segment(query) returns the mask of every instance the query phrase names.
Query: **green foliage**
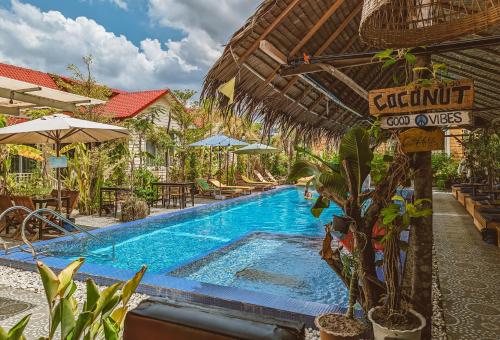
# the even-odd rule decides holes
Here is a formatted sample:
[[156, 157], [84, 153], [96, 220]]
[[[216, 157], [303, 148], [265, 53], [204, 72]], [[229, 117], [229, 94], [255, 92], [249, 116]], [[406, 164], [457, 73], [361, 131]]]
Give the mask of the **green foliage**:
[[[301, 151], [309, 156], [313, 161], [303, 159], [296, 162], [292, 167], [289, 177], [290, 180], [296, 180], [302, 177], [314, 176], [313, 183], [321, 194], [318, 199], [320, 202], [314, 212], [314, 216], [319, 216], [325, 203], [322, 202], [326, 199], [332, 200], [345, 209], [349, 196], [349, 183], [357, 198], [361, 192], [361, 186], [371, 170], [371, 165], [373, 158], [373, 153], [370, 148], [370, 136], [368, 131], [359, 127], [354, 127], [347, 132], [342, 139], [339, 148], [338, 159], [338, 163], [324, 160], [317, 156], [302, 149]], [[357, 200], [356, 205], [362, 205], [362, 200]]]
[[466, 136], [465, 136], [463, 141], [465, 148], [465, 156], [467, 168], [470, 170], [472, 176], [478, 178], [487, 178], [490, 184], [495, 183], [500, 175], [500, 135], [497, 128], [493, 127], [486, 129], [478, 129]]
[[392, 156], [389, 154], [374, 153], [374, 156], [371, 165], [371, 170], [370, 175], [371, 173], [372, 184], [377, 185], [387, 173], [389, 166], [392, 161]]
[[[53, 339], [58, 329], [61, 335], [61, 339], [69, 340], [86, 339], [99, 339], [103, 338], [107, 340], [118, 339], [121, 331], [131, 295], [135, 292], [146, 270], [146, 266], [142, 267], [140, 271], [135, 274], [133, 278], [125, 282], [118, 282], [100, 292], [92, 279], [88, 279], [86, 283], [87, 288], [86, 301], [80, 310], [74, 295], [77, 287], [74, 281], [74, 276], [85, 261], [82, 257], [71, 263], [57, 275], [51, 269], [41, 262], [37, 262], [38, 271], [41, 277], [50, 313], [48, 337], [41, 339]], [[11, 340], [26, 339], [22, 334], [30, 319], [28, 314], [7, 333], [0, 326], [0, 340]]]
[[458, 169], [459, 165], [459, 161], [450, 157], [446, 153], [442, 152], [432, 153], [432, 159], [433, 181], [434, 185], [435, 185], [442, 189], [450, 187], [453, 182], [459, 178]]
[[23, 334], [24, 330], [29, 322], [30, 318], [31, 318], [31, 314], [29, 314], [24, 317], [7, 332], [1, 327], [0, 328], [0, 340], [24, 340], [26, 339]]
[[134, 184], [134, 193], [136, 197], [144, 200], [147, 202], [152, 202], [157, 199], [158, 194], [157, 193], [155, 188], [154, 190], [152, 183], [159, 181], [158, 177], [154, 175], [151, 171], [145, 168], [141, 168], [134, 170], [133, 174]]
[[40, 168], [36, 167], [32, 174], [26, 180], [16, 181], [13, 180], [9, 182], [8, 191], [13, 195], [20, 196], [24, 196], [45, 197], [51, 194], [52, 188], [51, 183], [47, 181], [45, 177], [44, 177]]

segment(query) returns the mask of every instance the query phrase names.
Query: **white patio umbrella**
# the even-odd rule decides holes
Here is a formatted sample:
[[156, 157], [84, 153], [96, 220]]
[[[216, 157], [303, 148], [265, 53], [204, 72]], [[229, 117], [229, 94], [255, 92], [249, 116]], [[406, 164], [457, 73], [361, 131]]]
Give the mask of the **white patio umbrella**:
[[254, 143], [241, 148], [235, 151], [234, 152], [234, 153], [239, 154], [261, 154], [276, 153], [280, 151], [276, 148], [271, 146], [258, 143]]
[[[60, 149], [62, 144], [81, 142], [81, 143], [102, 142], [125, 137], [129, 135], [128, 129], [122, 127], [108, 124], [96, 123], [96, 122], [73, 118], [63, 114], [55, 114], [10, 126], [4, 128], [0, 128], [0, 144], [55, 144], [57, 157], [60, 157]], [[61, 204], [61, 190], [60, 169], [56, 167], [58, 194], [58, 209], [60, 212]]]
[[[211, 136], [197, 142], [191, 144], [188, 146], [195, 147], [210, 147], [210, 154], [209, 165], [211, 170], [212, 160], [212, 147], [219, 147], [219, 152], [221, 149], [221, 147], [240, 146], [245, 146], [249, 144], [247, 143], [221, 134], [217, 135]], [[219, 172], [221, 167], [220, 160], [219, 156]], [[209, 175], [210, 178], [210, 172]], [[227, 168], [226, 171], [227, 173]]]

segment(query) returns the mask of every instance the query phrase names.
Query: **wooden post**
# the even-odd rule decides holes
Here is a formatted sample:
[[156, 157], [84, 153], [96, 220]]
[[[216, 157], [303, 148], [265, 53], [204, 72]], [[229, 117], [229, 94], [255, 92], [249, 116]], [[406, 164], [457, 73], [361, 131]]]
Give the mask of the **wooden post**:
[[[427, 320], [427, 324], [422, 334], [422, 339], [431, 339], [432, 299], [431, 295], [432, 289], [432, 256], [433, 232], [432, 215], [414, 220], [410, 233], [410, 251], [408, 264], [410, 267], [406, 272], [411, 276], [411, 297], [413, 308], [424, 316]], [[414, 187], [415, 191], [414, 195], [415, 199], [428, 199], [432, 200], [432, 179], [433, 177], [431, 159], [431, 151], [413, 153]], [[418, 56], [416, 66], [425, 66], [430, 65], [430, 56]], [[432, 208], [432, 201], [427, 205]]]

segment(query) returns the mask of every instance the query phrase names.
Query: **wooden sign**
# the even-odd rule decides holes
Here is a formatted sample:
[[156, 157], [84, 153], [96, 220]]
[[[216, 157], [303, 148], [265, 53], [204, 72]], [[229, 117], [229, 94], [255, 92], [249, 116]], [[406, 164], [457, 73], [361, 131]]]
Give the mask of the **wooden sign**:
[[474, 84], [472, 80], [459, 80], [453, 82], [448, 85], [424, 87], [407, 87], [407, 86], [391, 88], [373, 90], [369, 92], [369, 104], [370, 114], [375, 115], [381, 115], [422, 111], [439, 110], [472, 110], [474, 93]]
[[407, 153], [427, 151], [444, 149], [444, 132], [439, 128], [428, 131], [423, 129], [417, 128], [413, 128], [399, 134], [399, 137], [401, 144], [403, 152]]
[[451, 111], [447, 112], [439, 112], [415, 114], [397, 115], [385, 116], [381, 117], [381, 127], [385, 129], [399, 128], [418, 127], [443, 126], [447, 127], [456, 126], [469, 125], [472, 123], [470, 111]]

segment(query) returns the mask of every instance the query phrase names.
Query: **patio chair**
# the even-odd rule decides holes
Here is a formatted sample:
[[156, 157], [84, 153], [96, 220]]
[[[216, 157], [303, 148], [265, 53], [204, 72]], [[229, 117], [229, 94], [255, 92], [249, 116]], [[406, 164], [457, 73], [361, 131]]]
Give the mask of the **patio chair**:
[[[61, 210], [69, 216], [71, 216], [71, 214], [76, 207], [77, 207], [79, 198], [79, 191], [65, 189], [61, 191], [61, 197], [69, 197], [69, 211], [66, 211], [66, 206], [63, 200], [63, 204], [61, 206]], [[57, 202], [52, 202], [54, 203], [49, 203], [48, 202], [47, 207], [56, 208], [57, 206]], [[57, 198], [58, 194], [57, 190], [53, 190], [52, 189], [51, 196]]]
[[264, 177], [259, 171], [254, 169], [253, 171], [258, 180], [263, 183], [268, 184], [275, 186], [279, 184], [278, 183], [277, 181], [267, 181]]
[[[43, 227], [40, 220], [34, 217], [26, 224], [25, 232], [26, 230], [31, 236], [30, 240], [34, 240], [38, 238], [41, 239], [43, 235]], [[36, 208], [30, 196], [11, 196], [12, 200], [16, 206], [23, 206], [31, 211], [35, 211]], [[25, 210], [17, 210], [19, 214], [22, 223], [28, 214]], [[20, 234], [21, 230], [19, 229], [15, 237], [18, 238]]]
[[[14, 229], [14, 235], [19, 232], [18, 228], [19, 228], [23, 220], [23, 216], [19, 210], [15, 210], [10, 212], [5, 216], [3, 221], [1, 221], [2, 225], [0, 227], [0, 234], [3, 233], [6, 235], [10, 234], [11, 229]], [[11, 197], [7, 195], [0, 195], [0, 213], [14, 206]]]
[[261, 191], [265, 190], [269, 190], [273, 188], [274, 186], [271, 184], [261, 182], [252, 180], [249, 178], [243, 175], [240, 175], [242, 182], [253, 187], [258, 190], [262, 190]]
[[238, 195], [243, 193], [244, 194], [251, 194], [253, 188], [248, 186], [231, 186], [223, 184], [219, 181], [215, 179], [209, 179], [209, 183], [213, 185], [217, 190], [218, 191], [222, 190], [229, 191], [233, 191], [237, 193]]

